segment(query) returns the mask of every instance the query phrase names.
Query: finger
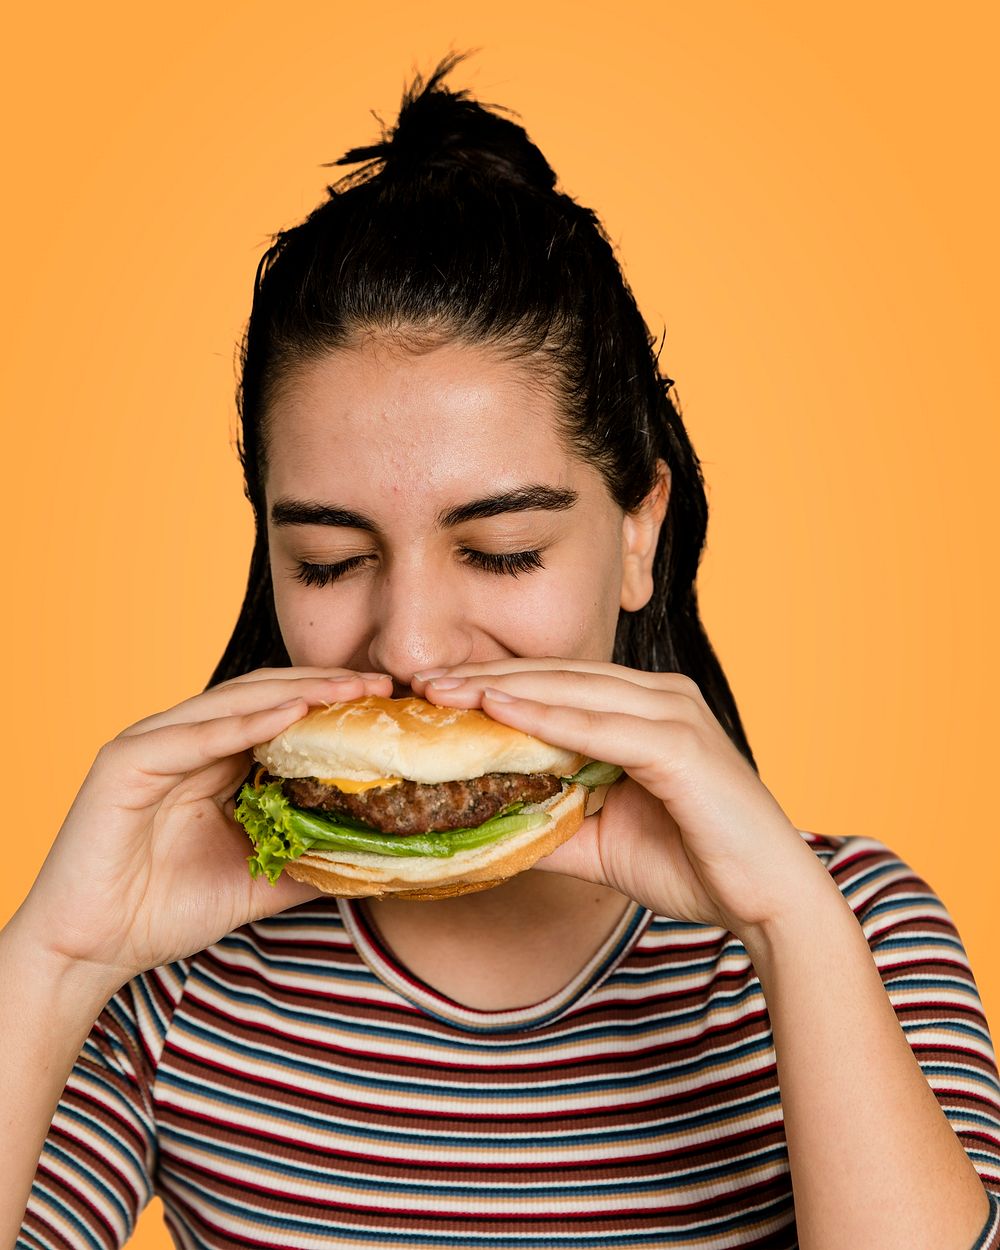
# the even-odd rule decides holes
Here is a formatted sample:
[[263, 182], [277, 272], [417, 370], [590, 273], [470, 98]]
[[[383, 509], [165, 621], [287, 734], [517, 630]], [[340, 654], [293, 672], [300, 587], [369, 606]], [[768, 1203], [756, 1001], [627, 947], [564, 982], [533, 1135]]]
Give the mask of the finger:
[[213, 687], [164, 711], [145, 718], [124, 730], [120, 736], [131, 736], [164, 726], [243, 714], [280, 704], [294, 698], [303, 698], [312, 705], [353, 699], [374, 692], [386, 693], [385, 686], [391, 679], [370, 680], [358, 674], [339, 674], [335, 676], [289, 676], [285, 675], [236, 684]]
[[391, 677], [385, 673], [351, 669], [335, 666], [322, 667], [308, 666], [286, 666], [260, 668], [226, 680], [210, 688], [216, 690], [234, 685], [274, 678], [317, 677], [331, 677], [339, 675], [361, 676], [371, 679], [378, 678], [391, 681]]
[[598, 820], [595, 815], [585, 819], [582, 825], [569, 839], [558, 846], [548, 855], [536, 861], [533, 866], [536, 870], [553, 872], [604, 885], [611, 885], [600, 856], [598, 840]]
[[429, 702], [454, 707], [480, 707], [484, 690], [491, 688], [516, 696], [550, 704], [576, 707], [597, 711], [620, 711], [649, 720], [692, 719], [698, 712], [695, 702], [686, 694], [646, 686], [616, 675], [578, 671], [535, 670], [498, 675], [492, 674], [457, 679], [447, 678], [428, 681], [424, 696]]
[[172, 798], [181, 803], [211, 799], [224, 810], [229, 811], [227, 805], [251, 770], [252, 760], [247, 752], [241, 752], [190, 773], [172, 792]]
[[644, 771], [654, 767], [661, 772], [688, 749], [697, 730], [689, 720], [680, 719], [653, 721], [621, 712], [554, 705], [526, 698], [517, 698], [505, 691], [487, 688], [483, 693], [482, 708], [491, 718], [533, 735], [544, 741], [610, 764], [617, 764], [640, 779]]
[[505, 659], [465, 663], [446, 668], [427, 670], [412, 676], [411, 685], [415, 692], [422, 693], [431, 681], [438, 679], [479, 678], [490, 675], [502, 676], [517, 672], [533, 672], [551, 670], [613, 675], [652, 689], [665, 689], [700, 697], [700, 692], [696, 682], [685, 674], [676, 672], [647, 672], [608, 662], [554, 657], [510, 657]]
[[[309, 708], [305, 699], [298, 699], [287, 705], [201, 721], [160, 726], [141, 734], [122, 736], [112, 740], [99, 752], [98, 763], [103, 768], [127, 768], [133, 772], [133, 782], [154, 781], [153, 790], [169, 791], [179, 777], [236, 755], [272, 738], [304, 715]], [[152, 800], [143, 794], [141, 800], [143, 807]]]
[[272, 884], [264, 875], [256, 879], [251, 879], [248, 872], [248, 889], [247, 922], [251, 923], [278, 913], [292, 907], [324, 896], [325, 892], [310, 884], [297, 881], [283, 873], [277, 881]]

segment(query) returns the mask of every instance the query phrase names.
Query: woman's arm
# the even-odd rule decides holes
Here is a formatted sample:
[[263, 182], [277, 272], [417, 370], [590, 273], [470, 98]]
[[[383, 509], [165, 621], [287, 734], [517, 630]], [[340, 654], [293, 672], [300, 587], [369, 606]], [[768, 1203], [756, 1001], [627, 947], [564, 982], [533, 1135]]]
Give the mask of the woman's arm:
[[[253, 880], [247, 868], [247, 838], [232, 818], [232, 793], [250, 766], [249, 748], [286, 728], [316, 703], [386, 691], [390, 680], [343, 672], [295, 668], [259, 671], [220, 685], [126, 729], [101, 749], [25, 901], [0, 936], [0, 1158], [6, 1166], [0, 1191], [0, 1250], [13, 1246], [52, 1118], [78, 1055], [109, 998], [136, 975], [181, 960], [242, 925], [315, 897], [318, 891], [300, 883]], [[117, 1233], [102, 1222], [101, 1244], [122, 1244]], [[82, 1202], [99, 1224], [98, 1200]], [[93, 1040], [98, 1050], [104, 1040], [99, 1029]]]
[[981, 1181], [922, 1072], [898, 1022], [860, 925], [832, 878], [823, 870], [805, 888], [783, 919], [742, 935], [763, 989], [772, 1026], [795, 1205], [800, 1250], [855, 1250], [862, 1245], [897, 1250], [971, 1250], [989, 1215], [989, 1201]]
[[415, 689], [433, 702], [480, 707], [497, 720], [599, 760], [621, 765], [629, 776], [609, 790], [602, 811], [537, 867], [607, 884], [664, 916], [724, 927], [743, 941], [759, 975], [772, 1022], [800, 1242], [803, 1250], [971, 1250], [991, 1213], [985, 1188], [917, 1063], [897, 1020], [860, 925], [826, 869], [708, 708], [695, 682], [680, 673], [645, 673], [597, 661], [515, 659], [455, 667], [436, 688], [434, 673], [415, 677]]
[[0, 1248], [13, 1250], [46, 1134], [60, 1095], [86, 1036], [107, 1000], [119, 988], [83, 966], [74, 966], [48, 957], [34, 942], [22, 942], [16, 916], [0, 934], [0, 1095], [0, 1140], [3, 1144], [4, 1183], [0, 1188]]

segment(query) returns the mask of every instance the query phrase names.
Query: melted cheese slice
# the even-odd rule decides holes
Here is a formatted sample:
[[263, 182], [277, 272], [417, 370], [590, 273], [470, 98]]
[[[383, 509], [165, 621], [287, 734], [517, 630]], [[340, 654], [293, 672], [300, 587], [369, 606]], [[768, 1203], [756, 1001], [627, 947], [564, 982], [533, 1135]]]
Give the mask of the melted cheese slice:
[[391, 787], [402, 783], [403, 778], [391, 777], [365, 781], [358, 781], [340, 778], [316, 778], [324, 784], [335, 786], [344, 793], [354, 794], [378, 787]]

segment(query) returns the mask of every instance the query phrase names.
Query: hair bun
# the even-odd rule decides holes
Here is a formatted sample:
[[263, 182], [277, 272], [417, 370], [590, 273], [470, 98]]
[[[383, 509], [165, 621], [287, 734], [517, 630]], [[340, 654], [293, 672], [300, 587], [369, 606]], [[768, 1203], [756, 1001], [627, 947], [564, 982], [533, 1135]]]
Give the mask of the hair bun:
[[[467, 53], [451, 53], [440, 62], [426, 84], [418, 72], [411, 86], [405, 90], [395, 126], [387, 130], [381, 118], [374, 114], [382, 127], [382, 142], [353, 149], [326, 166], [373, 162], [381, 164], [381, 177], [409, 179], [426, 170], [450, 170], [495, 181], [512, 182], [543, 191], [552, 191], [556, 182], [556, 174], [522, 127], [489, 110], [498, 108], [514, 112], [501, 105], [485, 106], [470, 98], [466, 90], [452, 91], [440, 85], [442, 80]], [[364, 179], [374, 168], [370, 165], [340, 180], [349, 183]], [[328, 188], [333, 193], [341, 184]]]

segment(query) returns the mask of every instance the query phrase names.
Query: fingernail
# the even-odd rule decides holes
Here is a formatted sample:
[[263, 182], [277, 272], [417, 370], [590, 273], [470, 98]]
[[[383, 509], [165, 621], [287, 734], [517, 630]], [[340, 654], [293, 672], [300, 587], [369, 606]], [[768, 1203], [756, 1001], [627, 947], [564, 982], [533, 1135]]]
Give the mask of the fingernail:
[[433, 668], [431, 669], [414, 672], [413, 676], [421, 680], [429, 680], [443, 675], [447, 670], [444, 668]]
[[355, 675], [349, 674], [342, 674], [326, 679], [331, 683], [342, 683], [354, 681], [358, 679]]
[[375, 672], [365, 672], [360, 675], [364, 678], [370, 680], [384, 679], [389, 680], [389, 675], [385, 673]]
[[486, 687], [483, 692], [483, 695], [495, 701], [502, 702], [511, 702], [516, 701], [516, 697], [504, 691], [494, 688]]
[[453, 689], [463, 684], [464, 679], [443, 677], [445, 678], [437, 678], [430, 680], [429, 684], [436, 690], [446, 690]]

